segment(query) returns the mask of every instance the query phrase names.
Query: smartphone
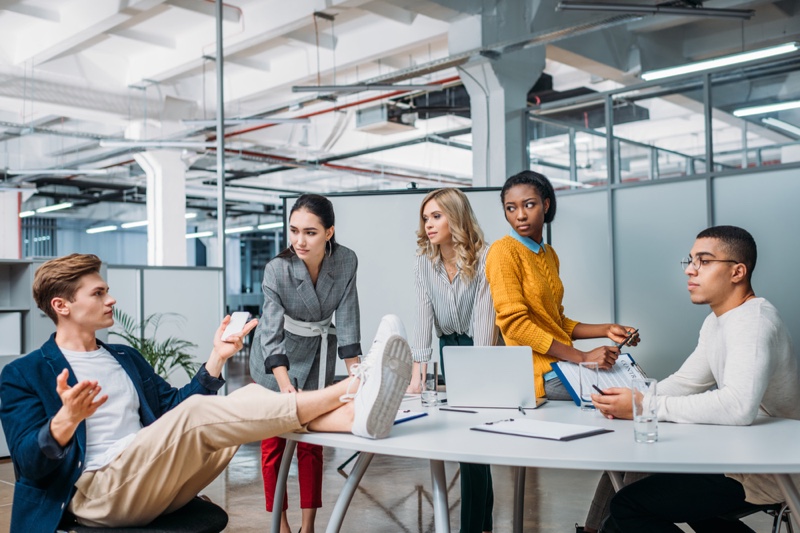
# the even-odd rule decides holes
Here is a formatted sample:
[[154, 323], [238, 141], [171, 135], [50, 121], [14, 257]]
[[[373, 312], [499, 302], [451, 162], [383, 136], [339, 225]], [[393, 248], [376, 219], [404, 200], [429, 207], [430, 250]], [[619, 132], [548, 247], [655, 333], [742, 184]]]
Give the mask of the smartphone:
[[221, 336], [221, 340], [225, 341], [231, 335], [241, 332], [250, 319], [251, 317], [250, 312], [239, 311], [241, 312], [234, 312], [231, 316], [231, 320]]

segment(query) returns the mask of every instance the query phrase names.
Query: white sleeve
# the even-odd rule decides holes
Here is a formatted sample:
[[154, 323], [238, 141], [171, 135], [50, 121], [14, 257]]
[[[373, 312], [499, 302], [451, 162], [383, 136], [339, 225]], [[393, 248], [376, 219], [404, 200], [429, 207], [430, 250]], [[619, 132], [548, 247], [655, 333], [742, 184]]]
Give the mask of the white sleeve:
[[[760, 306], [754, 306], [752, 312], [742, 312], [730, 317], [721, 328], [708, 328], [708, 318], [704, 325], [698, 347], [678, 372], [659, 385], [659, 420], [684, 423], [699, 423], [729, 425], [749, 425], [754, 421], [775, 365], [770, 344], [775, 336], [775, 329], [772, 323], [762, 318]], [[711, 372], [716, 368], [718, 374], [715, 379]], [[715, 362], [711, 357], [724, 359]], [[717, 388], [709, 391], [716, 384]]]
[[426, 362], [431, 359], [432, 351], [432, 333], [434, 321], [434, 313], [431, 299], [422, 280], [422, 272], [420, 272], [420, 264], [421, 260], [429, 261], [426, 257], [418, 256], [415, 262], [414, 270], [416, 301], [416, 317], [411, 344], [412, 350], [412, 357], [415, 362]]
[[493, 346], [497, 344], [498, 332], [495, 322], [495, 311], [490, 289], [486, 273], [486, 256], [488, 252], [488, 247], [483, 251], [475, 273], [477, 277], [477, 285], [472, 316], [471, 330], [473, 341], [475, 346]]

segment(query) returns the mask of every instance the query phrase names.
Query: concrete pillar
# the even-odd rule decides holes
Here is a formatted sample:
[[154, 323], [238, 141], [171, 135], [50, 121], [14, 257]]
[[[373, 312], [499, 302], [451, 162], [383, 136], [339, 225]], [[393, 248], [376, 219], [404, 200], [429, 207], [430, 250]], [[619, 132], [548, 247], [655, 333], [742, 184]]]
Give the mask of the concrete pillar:
[[[501, 186], [507, 177], [528, 168], [526, 101], [527, 94], [543, 72], [545, 64], [545, 51], [543, 45], [504, 53], [493, 60], [482, 56], [457, 68], [471, 99], [473, 162], [473, 186]], [[493, 13], [473, 16], [452, 24], [449, 35], [449, 47], [452, 54], [481, 47], [489, 47], [499, 42], [522, 38], [530, 33], [529, 27], [533, 12], [527, 2], [501, 1]]]
[[0, 192], [0, 224], [3, 229], [0, 233], [0, 259], [20, 259], [22, 256], [21, 220], [19, 217], [22, 203], [24, 200], [22, 192], [4, 190]]
[[135, 159], [145, 172], [147, 177], [148, 259], [148, 266], [187, 266], [187, 259], [185, 205], [185, 181], [186, 167], [179, 150], [153, 150], [134, 154]]

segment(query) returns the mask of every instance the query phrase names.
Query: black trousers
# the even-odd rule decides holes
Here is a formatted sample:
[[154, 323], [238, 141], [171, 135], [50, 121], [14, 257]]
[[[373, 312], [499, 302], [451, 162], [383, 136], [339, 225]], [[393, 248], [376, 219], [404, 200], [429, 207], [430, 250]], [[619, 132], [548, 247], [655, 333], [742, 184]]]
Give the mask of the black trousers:
[[728, 520], [719, 517], [755, 510], [759, 507], [745, 501], [745, 489], [739, 482], [720, 474], [655, 474], [623, 488], [611, 499], [609, 524], [602, 531], [639, 532], [657, 533], [662, 532], [681, 532], [675, 523], [688, 523], [697, 533], [732, 533], [743, 532], [753, 533], [753, 530], [738, 520]]

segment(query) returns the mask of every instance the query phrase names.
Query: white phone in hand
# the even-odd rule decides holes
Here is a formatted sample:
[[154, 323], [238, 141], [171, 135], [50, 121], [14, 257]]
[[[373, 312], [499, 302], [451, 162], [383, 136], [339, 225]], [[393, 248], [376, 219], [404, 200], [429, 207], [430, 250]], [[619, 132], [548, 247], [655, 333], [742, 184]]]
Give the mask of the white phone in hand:
[[250, 312], [239, 311], [241, 312], [235, 312], [231, 315], [231, 319], [229, 323], [221, 336], [221, 340], [225, 341], [229, 337], [242, 331], [242, 330], [251, 318]]

